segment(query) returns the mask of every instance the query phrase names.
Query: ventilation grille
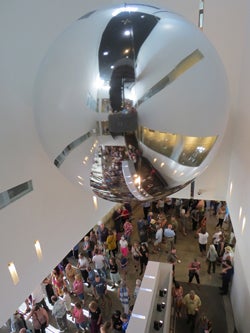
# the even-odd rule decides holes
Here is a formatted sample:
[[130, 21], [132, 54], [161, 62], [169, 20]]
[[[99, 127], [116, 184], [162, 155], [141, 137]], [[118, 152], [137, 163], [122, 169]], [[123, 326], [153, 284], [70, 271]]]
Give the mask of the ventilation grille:
[[27, 194], [33, 190], [33, 187], [31, 179], [30, 181], [25, 182], [10, 189], [0, 193], [0, 209], [4, 208], [5, 207], [16, 200]]

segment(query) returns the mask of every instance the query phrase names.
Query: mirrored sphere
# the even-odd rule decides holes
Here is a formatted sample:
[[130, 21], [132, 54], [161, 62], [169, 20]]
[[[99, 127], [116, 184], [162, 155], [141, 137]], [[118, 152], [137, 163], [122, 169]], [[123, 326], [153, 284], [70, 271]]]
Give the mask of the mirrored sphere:
[[142, 5], [123, 5], [93, 11], [86, 14], [70, 25], [55, 41], [46, 54], [37, 75], [34, 92], [34, 105], [36, 125], [44, 148], [52, 162], [68, 179], [85, 190], [90, 189], [101, 198], [117, 202], [131, 200], [148, 201], [169, 195], [183, 188], [198, 176], [208, 165], [214, 156], [222, 139], [227, 120], [229, 99], [228, 84], [224, 68], [216, 51], [203, 33], [191, 23], [177, 14], [154, 6]]

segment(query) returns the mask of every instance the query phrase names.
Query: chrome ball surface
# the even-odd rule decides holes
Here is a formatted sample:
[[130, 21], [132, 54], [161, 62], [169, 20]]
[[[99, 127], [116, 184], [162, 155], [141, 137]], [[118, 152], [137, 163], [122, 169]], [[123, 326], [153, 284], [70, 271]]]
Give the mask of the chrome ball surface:
[[171, 194], [183, 188], [204, 171], [214, 156], [221, 142], [227, 122], [229, 98], [228, 84], [224, 68], [216, 51], [203, 33], [191, 23], [179, 15], [157, 7], [137, 4], [108, 7], [94, 11], [83, 16], [66, 29], [55, 41], [46, 55], [41, 65], [36, 79], [34, 91], [34, 105], [36, 125], [45, 150], [56, 167], [71, 181], [105, 199], [118, 202], [130, 200], [149, 201]]

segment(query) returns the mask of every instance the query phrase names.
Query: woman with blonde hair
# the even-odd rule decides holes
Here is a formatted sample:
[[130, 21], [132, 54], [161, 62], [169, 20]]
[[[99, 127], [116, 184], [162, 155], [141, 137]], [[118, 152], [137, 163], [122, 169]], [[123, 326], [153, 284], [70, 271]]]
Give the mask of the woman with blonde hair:
[[68, 263], [66, 266], [65, 271], [66, 278], [68, 283], [69, 291], [72, 292], [73, 290], [73, 285], [75, 278], [75, 276], [77, 272], [75, 268], [70, 264], [72, 263]]
[[75, 293], [83, 303], [84, 301], [84, 286], [82, 278], [82, 275], [80, 273], [75, 275], [75, 279], [73, 285], [73, 293]]
[[209, 247], [209, 249], [207, 252], [208, 270], [207, 269], [208, 274], [211, 274], [211, 267], [212, 265], [213, 273], [215, 273], [216, 265], [216, 263], [218, 256], [216, 249], [214, 245], [215, 244], [211, 244]]

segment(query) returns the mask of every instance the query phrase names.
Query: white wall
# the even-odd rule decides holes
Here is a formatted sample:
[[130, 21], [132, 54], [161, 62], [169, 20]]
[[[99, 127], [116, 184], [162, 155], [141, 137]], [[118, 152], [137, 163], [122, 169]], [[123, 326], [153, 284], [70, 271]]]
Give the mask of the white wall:
[[239, 96], [237, 102], [237, 108], [234, 114], [234, 131], [232, 152], [230, 168], [229, 183], [232, 184], [232, 191], [228, 193], [228, 200], [230, 208], [233, 214], [233, 218], [236, 237], [239, 240], [237, 244], [237, 258], [233, 286], [231, 296], [233, 300], [232, 304], [234, 312], [237, 328], [239, 332], [249, 332], [250, 322], [248, 311], [250, 304], [250, 289], [249, 272], [250, 274], [249, 260], [250, 246], [249, 241], [250, 227], [249, 223], [250, 211], [249, 203], [250, 195], [249, 189], [250, 185], [249, 169], [250, 161], [249, 149], [250, 135], [249, 129], [250, 119], [249, 109], [250, 101], [249, 91], [250, 69], [249, 59], [250, 53], [250, 46], [249, 41], [250, 27], [249, 20], [250, 6], [247, 1], [244, 11], [248, 15], [247, 20], [240, 23], [246, 30], [242, 32], [241, 37], [244, 42], [241, 48], [242, 52], [242, 57], [241, 61], [240, 74], [241, 79], [239, 87]]
[[[0, 148], [1, 155], [0, 172], [0, 192], [31, 179], [35, 188], [33, 192], [0, 211], [1, 233], [0, 239], [1, 301], [0, 326], [5, 321], [37, 284], [68, 251], [79, 240], [79, 236], [89, 230], [113, 204], [99, 200], [99, 207], [96, 211], [92, 204], [91, 194], [85, 193], [67, 181], [50, 162], [40, 143], [34, 123], [32, 98], [34, 80], [41, 61], [50, 46], [58, 35], [75, 20], [89, 11], [109, 3], [119, 3], [119, 1], [98, 0], [94, 1], [75, 0], [71, 1], [64, 0], [22, 1], [15, 0], [11, 1], [5, 0], [0, 3]], [[244, 214], [248, 213], [247, 205], [249, 197], [247, 189], [248, 182], [245, 177], [248, 170], [243, 168], [240, 162], [249, 164], [247, 153], [247, 141], [249, 143], [247, 109], [248, 100], [247, 89], [247, 74], [245, 68], [249, 69], [246, 56], [242, 73], [239, 72], [242, 56], [242, 44], [245, 10], [241, 6], [246, 1], [233, 1], [224, 0], [206, 2], [209, 16], [205, 32], [218, 50], [227, 68], [232, 94], [237, 87], [240, 74], [245, 75], [241, 98], [242, 104], [238, 115], [242, 118], [242, 123], [232, 116], [237, 129], [237, 136], [241, 138], [241, 145], [236, 139], [234, 147], [235, 152], [231, 166], [230, 176], [234, 181], [234, 193], [230, 202], [230, 210], [237, 222], [239, 206], [243, 204]], [[209, 178], [218, 176], [219, 167], [223, 166], [224, 172], [219, 173], [221, 187], [218, 195], [215, 184], [210, 192], [211, 197], [221, 198], [226, 185], [229, 152], [226, 140], [223, 144], [224, 150], [218, 154], [214, 163], [199, 180], [199, 187], [208, 189]], [[198, 20], [198, 0], [184, 2], [180, 0], [162, 1], [153, 2], [171, 8], [196, 24]], [[7, 266], [10, 261], [14, 261], [21, 280], [17, 286], [13, 286]], [[39, 263], [35, 255], [34, 243], [36, 239], [40, 240], [44, 255], [43, 260]], [[245, 234], [243, 234], [244, 241], [239, 246], [240, 256], [245, 265], [245, 253], [249, 253]], [[237, 322], [242, 328], [239, 332], [248, 332], [240, 320], [241, 316], [239, 312], [235, 309]], [[236, 282], [248, 290], [247, 280], [236, 276]], [[240, 271], [244, 272], [243, 276], [247, 276], [248, 267], [242, 265]], [[240, 170], [244, 171], [244, 176], [236, 183]], [[233, 97], [232, 102], [234, 112], [238, 101]], [[241, 237], [240, 229], [236, 235]], [[224, 137], [230, 138], [230, 133]], [[150, 0], [143, 3], [152, 3]]]
[[[0, 211], [1, 231], [0, 251], [1, 283], [0, 289], [1, 299], [1, 306], [0, 325], [4, 323], [14, 310], [19, 306], [35, 287], [68, 252], [79, 240], [114, 204], [99, 200], [99, 209], [95, 210], [92, 201], [92, 194], [83, 192], [66, 180], [49, 160], [39, 141], [34, 122], [33, 107], [32, 102], [33, 84], [39, 64], [51, 43], [65, 27], [84, 13], [82, 1], [75, 1], [75, 5], [66, 1], [43, 1], [39, 2], [25, 1], [21, 4], [19, 1], [6, 2], [0, 4], [0, 38], [1, 42], [0, 63], [1, 81], [0, 98], [0, 131], [1, 135], [0, 146], [1, 155], [0, 176], [1, 192], [31, 179], [35, 190]], [[10, 278], [7, 264], [12, 261], [15, 263], [21, 281], [15, 287]], [[40, 263], [35, 256], [34, 243], [37, 238], [40, 242], [43, 252], [43, 259]]]

